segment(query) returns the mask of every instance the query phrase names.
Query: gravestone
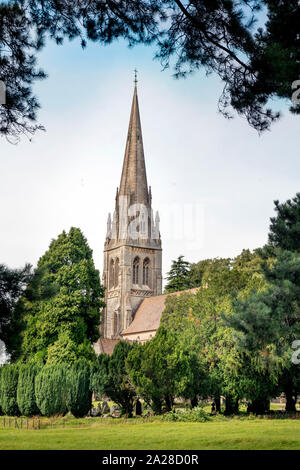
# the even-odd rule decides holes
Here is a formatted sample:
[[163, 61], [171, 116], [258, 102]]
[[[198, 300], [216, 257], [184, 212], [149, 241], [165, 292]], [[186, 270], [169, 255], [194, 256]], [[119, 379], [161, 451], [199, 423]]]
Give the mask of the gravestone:
[[105, 401], [103, 401], [102, 408], [102, 413], [105, 414], [109, 414], [110, 412], [110, 408], [107, 402]]
[[120, 407], [116, 405], [113, 405], [110, 410], [111, 416], [116, 417], [120, 417], [121, 413]]

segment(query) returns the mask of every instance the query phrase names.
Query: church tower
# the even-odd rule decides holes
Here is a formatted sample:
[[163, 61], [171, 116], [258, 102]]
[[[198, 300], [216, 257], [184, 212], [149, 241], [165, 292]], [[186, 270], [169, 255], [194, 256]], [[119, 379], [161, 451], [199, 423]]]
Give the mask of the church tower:
[[128, 327], [132, 321], [136, 310], [144, 298], [160, 295], [162, 291], [162, 253], [158, 211], [153, 217], [151, 189], [147, 183], [147, 179], [137, 92], [137, 81], [135, 78], [135, 84], [120, 185], [116, 192], [115, 207], [112, 219], [108, 214], [106, 239], [104, 247], [103, 284], [106, 288], [105, 298], [106, 306], [102, 312], [101, 325], [101, 336], [105, 338], [117, 339], [122, 331]]

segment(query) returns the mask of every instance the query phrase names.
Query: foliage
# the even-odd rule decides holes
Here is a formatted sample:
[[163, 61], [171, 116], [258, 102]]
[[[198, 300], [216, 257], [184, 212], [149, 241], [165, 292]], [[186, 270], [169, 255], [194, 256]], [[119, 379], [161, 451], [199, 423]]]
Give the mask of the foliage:
[[36, 403], [35, 392], [35, 378], [40, 369], [35, 365], [23, 364], [19, 366], [19, 372], [17, 390], [17, 402], [21, 415], [26, 416], [31, 416], [39, 413], [39, 411]]
[[19, 371], [17, 365], [8, 365], [2, 366], [1, 377], [1, 408], [3, 413], [10, 416], [14, 416], [19, 414], [19, 410], [17, 402], [17, 397], [18, 375]]
[[71, 366], [67, 371], [67, 398], [66, 402], [68, 410], [76, 417], [83, 417], [88, 413], [92, 406], [92, 393], [90, 387], [90, 365], [85, 361], [81, 360], [74, 363]]
[[164, 402], [167, 410], [172, 408], [175, 397], [184, 396], [188, 398], [194, 398], [195, 394], [194, 387], [198, 385], [198, 377], [201, 378], [200, 368], [195, 355], [186, 348], [177, 340], [177, 336], [162, 326], [160, 326], [154, 338], [143, 345], [135, 344], [127, 359], [126, 363], [131, 380], [135, 386], [138, 394], [149, 404], [155, 412], [160, 413]]
[[21, 321], [16, 325], [16, 329], [22, 338], [22, 342], [17, 355], [20, 360], [55, 364], [74, 361], [81, 358], [93, 360], [95, 355], [91, 344], [99, 338], [99, 311], [104, 304], [102, 300], [104, 291], [100, 284], [99, 273], [95, 268], [92, 257], [92, 251], [89, 247], [85, 238], [79, 228], [71, 228], [69, 233], [62, 232], [57, 239], [52, 241], [48, 250], [40, 259], [32, 280], [19, 302], [19, 307]]
[[32, 93], [32, 85], [35, 80], [45, 79], [46, 75], [44, 72], [36, 67], [36, 53], [40, 48], [42, 43], [39, 39], [35, 39], [32, 33], [33, 22], [28, 13], [28, 5], [25, 9], [25, 2], [19, 1], [12, 2], [1, 2], [0, 7], [0, 79], [6, 86], [6, 97], [5, 104], [0, 106], [0, 135], [4, 135], [13, 143], [18, 142], [20, 134], [24, 134], [28, 136], [33, 134], [38, 130], [44, 130], [43, 126], [35, 124], [39, 104], [37, 99]]
[[265, 274], [270, 284], [269, 288], [261, 293], [254, 293], [245, 301], [238, 301], [235, 305], [236, 314], [230, 320], [231, 325], [237, 332], [236, 336], [240, 348], [253, 354], [256, 353], [261, 367], [280, 381], [282, 372], [286, 378], [286, 374], [293, 371], [291, 378], [285, 386], [285, 393], [289, 387], [294, 397], [300, 392], [300, 375], [291, 362], [293, 341], [298, 340], [300, 336], [299, 316], [300, 312], [300, 254], [282, 251], [278, 256], [273, 268], [265, 268]]
[[125, 341], [120, 341], [115, 347], [113, 353], [110, 358], [108, 364], [108, 370], [107, 377], [105, 381], [104, 392], [109, 398], [120, 406], [123, 412], [127, 417], [131, 417], [133, 412], [134, 402], [136, 395], [135, 390], [131, 383], [125, 366], [127, 357], [132, 348], [131, 344]]
[[183, 256], [179, 256], [177, 260], [173, 260], [170, 271], [167, 274], [167, 278], [166, 278], [168, 282], [165, 287], [165, 293], [180, 291], [189, 288], [189, 269], [190, 263], [183, 260]]
[[132, 416], [136, 394], [135, 390], [130, 381], [125, 365], [127, 357], [132, 348], [131, 344], [125, 341], [120, 341], [115, 347], [112, 355], [100, 354], [92, 366], [91, 381], [91, 388], [99, 399], [106, 396], [121, 407], [122, 413], [128, 417]]
[[234, 305], [235, 313], [227, 322], [236, 330], [236, 343], [241, 351], [245, 351], [255, 359], [261, 373], [268, 375], [268, 382], [278, 383], [278, 391], [284, 391], [287, 399], [286, 407], [287, 411], [295, 411], [295, 405], [300, 389], [300, 375], [299, 368], [292, 363], [292, 345], [294, 341], [299, 340], [300, 334], [299, 318], [300, 314], [300, 265], [299, 242], [300, 238], [299, 199], [298, 194], [294, 199], [283, 204], [275, 201], [277, 216], [271, 219], [269, 239], [271, 246], [267, 246], [260, 252], [266, 257], [270, 252], [273, 256], [272, 263], [263, 263], [263, 273], [269, 287], [262, 292], [254, 291], [245, 299], [238, 299]]
[[[36, 55], [49, 37], [61, 45], [64, 39], [80, 38], [81, 47], [86, 47], [87, 40], [107, 44], [122, 38], [131, 46], [141, 43], [147, 45], [153, 43], [157, 48], [156, 57], [165, 69], [174, 65], [175, 78], [184, 77], [202, 68], [209, 74], [215, 72], [225, 85], [218, 106], [225, 117], [232, 117], [232, 109], [247, 119], [250, 125], [259, 131], [267, 130], [280, 114], [267, 108], [271, 97], [290, 99], [292, 94], [291, 84], [300, 76], [298, 26], [300, 15], [300, 7], [297, 0], [287, 2], [263, 0], [193, 1], [182, 2], [177, 0], [152, 0], [117, 2], [79, 1], [53, 2], [49, 0], [18, 0], [12, 3], [2, 2], [0, 8], [0, 42], [1, 46], [0, 61], [0, 79], [7, 84], [7, 104], [1, 107], [0, 114], [2, 124], [0, 134], [17, 138], [23, 133], [30, 135], [42, 127], [35, 124], [38, 102], [32, 93], [31, 87], [35, 80], [46, 78], [45, 73], [36, 68]], [[290, 108], [292, 112], [299, 113], [299, 105], [295, 104]], [[263, 28], [258, 28], [256, 23], [266, 17]]]
[[66, 403], [68, 391], [66, 377], [66, 365], [52, 365], [50, 366], [44, 366], [37, 375], [35, 381], [35, 393], [37, 405], [42, 415], [46, 416], [50, 416], [58, 414], [62, 415], [66, 413], [67, 409]]
[[208, 413], [203, 409], [203, 406], [198, 406], [196, 407], [195, 407], [190, 410], [187, 409], [183, 410], [173, 410], [163, 415], [163, 419], [164, 421], [179, 422], [199, 422], [203, 423], [210, 420]]
[[95, 362], [92, 366], [91, 377], [91, 388], [99, 400], [105, 395], [106, 387], [109, 371], [108, 367], [109, 365], [110, 356], [104, 353], [98, 355]]
[[232, 260], [212, 260], [202, 265], [195, 265], [193, 273], [198, 275], [198, 279], [202, 286], [194, 295], [185, 293], [177, 297], [173, 296], [168, 297], [161, 321], [161, 325], [178, 335], [178, 341], [182, 343], [198, 357], [198, 361], [201, 365], [202, 376], [195, 388], [197, 395], [203, 398], [212, 395], [218, 404], [222, 395], [226, 397], [226, 413], [232, 413], [237, 411], [237, 403], [239, 399], [244, 397], [247, 389], [249, 398], [251, 388], [245, 375], [245, 365], [246, 357], [241, 354], [236, 345], [233, 328], [227, 325], [225, 320], [233, 315], [233, 303], [238, 298], [245, 299], [254, 288], [262, 292], [268, 286], [261, 272], [261, 265], [263, 260], [256, 251], [252, 253], [248, 250], [244, 250], [239, 256]]
[[31, 278], [31, 266], [27, 265], [21, 269], [10, 269], [1, 263], [0, 268], [0, 338], [5, 344], [6, 350], [13, 358], [15, 349], [19, 339], [14, 330], [14, 326], [18, 313], [15, 307], [17, 301]]
[[220, 274], [229, 270], [231, 265], [231, 258], [224, 259], [216, 258], [214, 259], [210, 259], [202, 260], [197, 263], [193, 263], [190, 265], [189, 280], [189, 287], [201, 287], [199, 286], [205, 287], [207, 286], [211, 276], [216, 272]]
[[274, 203], [277, 216], [271, 218], [271, 221], [269, 237], [269, 243], [275, 247], [279, 247], [284, 250], [295, 251], [300, 252], [300, 193], [297, 193], [295, 197], [291, 200], [290, 199], [281, 205], [277, 199]]

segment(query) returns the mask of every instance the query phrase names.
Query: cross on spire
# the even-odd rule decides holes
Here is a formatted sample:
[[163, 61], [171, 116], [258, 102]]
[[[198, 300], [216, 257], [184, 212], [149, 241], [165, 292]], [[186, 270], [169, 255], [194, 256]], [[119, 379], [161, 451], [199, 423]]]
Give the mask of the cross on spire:
[[137, 78], [137, 70], [135, 67], [134, 72], [134, 83], [136, 87], [138, 81]]

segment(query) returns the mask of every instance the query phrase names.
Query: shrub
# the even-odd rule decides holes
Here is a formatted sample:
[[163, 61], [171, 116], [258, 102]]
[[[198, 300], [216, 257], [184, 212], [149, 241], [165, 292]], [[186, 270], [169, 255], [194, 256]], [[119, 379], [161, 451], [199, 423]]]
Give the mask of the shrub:
[[191, 422], [205, 422], [209, 420], [209, 416], [202, 406], [198, 406], [193, 408], [194, 409], [188, 410], [188, 409], [183, 411], [179, 410], [177, 412], [173, 411], [167, 413], [163, 415], [163, 420], [168, 421]]
[[67, 412], [66, 401], [67, 396], [66, 373], [67, 365], [54, 365], [52, 366], [45, 366], [37, 375], [35, 379], [35, 393], [37, 405], [42, 415], [49, 416], [59, 414], [63, 415]]
[[74, 363], [67, 371], [67, 407], [70, 412], [76, 417], [82, 417], [86, 415], [91, 408], [92, 404], [92, 393], [90, 389], [90, 367], [88, 363], [83, 360]]
[[33, 364], [29, 365], [25, 364], [20, 366], [19, 371], [18, 383], [17, 390], [17, 401], [18, 407], [22, 415], [27, 416], [31, 416], [39, 412], [36, 402], [35, 391], [35, 378], [40, 369], [39, 367]]
[[19, 410], [17, 402], [17, 396], [18, 374], [18, 367], [15, 365], [6, 365], [2, 367], [1, 378], [1, 406], [3, 413], [10, 416], [14, 416], [19, 414]]

